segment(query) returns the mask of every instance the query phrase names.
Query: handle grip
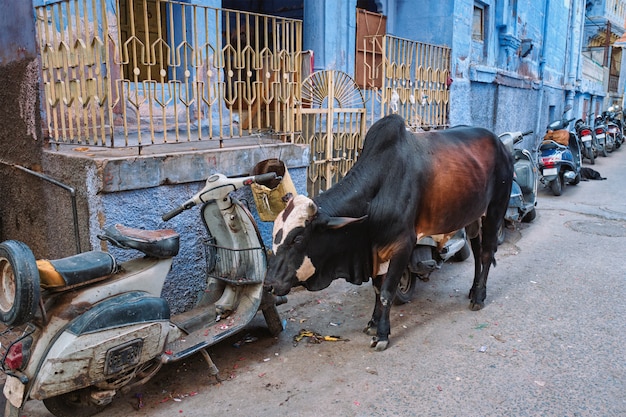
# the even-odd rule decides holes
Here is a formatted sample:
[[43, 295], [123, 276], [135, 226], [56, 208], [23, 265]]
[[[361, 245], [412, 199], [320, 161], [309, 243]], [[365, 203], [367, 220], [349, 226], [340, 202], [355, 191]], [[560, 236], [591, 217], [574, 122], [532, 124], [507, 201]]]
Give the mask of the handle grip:
[[521, 136], [522, 134], [522, 136], [526, 136], [531, 134], [535, 132], [532, 130], [527, 130], [529, 131], [522, 132]]
[[191, 208], [196, 205], [196, 202], [192, 199], [187, 201], [178, 207], [163, 215], [162, 214], [162, 219], [163, 221], [167, 221], [178, 215], [184, 211]]
[[162, 214], [162, 219], [163, 221], [167, 221], [173, 218], [181, 213], [185, 210], [185, 207], [184, 206], [180, 206], [178, 207], [163, 215]]
[[279, 177], [277, 175], [275, 172], [268, 172], [268, 173], [256, 175], [254, 177], [254, 182], [259, 183], [270, 181]]

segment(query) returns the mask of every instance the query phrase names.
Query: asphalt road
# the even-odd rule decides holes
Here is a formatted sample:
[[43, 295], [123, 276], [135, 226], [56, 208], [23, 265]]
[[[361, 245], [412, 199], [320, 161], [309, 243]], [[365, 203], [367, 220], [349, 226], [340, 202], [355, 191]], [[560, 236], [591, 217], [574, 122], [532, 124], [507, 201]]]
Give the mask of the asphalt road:
[[[372, 312], [374, 296], [371, 285], [355, 286], [338, 281], [322, 292], [295, 291], [280, 309], [287, 322], [286, 330], [277, 338], [269, 337], [260, 314], [242, 334], [209, 350], [224, 379], [218, 383], [210, 377], [199, 355], [179, 364], [165, 366], [151, 382], [119, 397], [102, 415], [113, 417], [146, 416], [156, 417], [187, 416], [363, 416], [626, 416], [626, 268], [623, 264], [626, 245], [626, 149], [622, 149], [605, 158], [599, 158], [593, 168], [609, 179], [566, 187], [561, 197], [555, 197], [547, 190], [541, 190], [535, 221], [507, 234], [507, 240], [496, 254], [497, 266], [491, 270], [486, 307], [478, 312], [469, 311], [467, 295], [473, 271], [473, 261], [447, 264], [427, 282], [420, 282], [414, 302], [392, 309], [392, 334], [389, 349], [375, 353], [369, 346], [369, 337], [361, 332]], [[293, 337], [303, 328], [349, 340], [309, 344], [306, 338], [294, 346]], [[24, 414], [30, 417], [50, 416], [40, 402], [30, 401]]]

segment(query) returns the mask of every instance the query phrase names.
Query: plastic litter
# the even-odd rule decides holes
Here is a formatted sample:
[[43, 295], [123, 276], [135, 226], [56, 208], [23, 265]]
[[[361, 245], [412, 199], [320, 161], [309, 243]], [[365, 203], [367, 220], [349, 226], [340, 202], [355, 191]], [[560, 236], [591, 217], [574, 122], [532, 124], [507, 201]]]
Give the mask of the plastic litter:
[[345, 339], [338, 336], [325, 336], [318, 333], [314, 332], [304, 329], [302, 329], [298, 334], [293, 337], [294, 346], [297, 346], [302, 339], [307, 338], [309, 343], [316, 343], [314, 344], [320, 343], [324, 341], [349, 341], [349, 339]]

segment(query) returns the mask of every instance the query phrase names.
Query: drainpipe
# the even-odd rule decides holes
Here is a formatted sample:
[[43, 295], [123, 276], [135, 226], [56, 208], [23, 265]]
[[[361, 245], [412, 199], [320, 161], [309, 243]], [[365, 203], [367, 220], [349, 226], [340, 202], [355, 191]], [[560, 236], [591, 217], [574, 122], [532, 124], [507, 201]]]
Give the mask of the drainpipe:
[[[580, 65], [580, 53], [576, 53], [580, 50], [580, 37], [582, 36], [583, 26], [580, 26], [578, 33], [579, 42], [576, 42], [572, 39], [568, 39], [569, 51], [567, 51], [568, 65], [565, 69], [567, 72], [567, 84], [571, 85], [571, 87], [566, 93], [566, 105], [570, 105], [573, 110], [574, 108], [575, 91], [578, 80], [578, 76], [577, 71]], [[575, 34], [576, 16], [578, 15], [577, 4], [574, 0], [570, 2], [571, 9], [569, 18], [568, 31], [570, 36]], [[582, 25], [584, 25], [584, 19], [581, 19]]]
[[535, 130], [536, 134], [536, 142], [533, 149], [536, 149], [538, 144], [539, 139], [543, 137], [543, 131], [546, 127], [541, 126], [544, 90], [544, 73], [547, 36], [548, 26], [548, 17], [550, 2], [550, 0], [546, 0], [544, 8], [544, 19], [542, 33], [542, 45], [539, 60], [539, 80], [540, 78], [539, 94], [537, 106], [537, 111], [539, 115], [537, 119]]
[[80, 239], [78, 223], [78, 219], [76, 199], [76, 194], [75, 189], [52, 178], [44, 174], [34, 171], [22, 166], [15, 164], [7, 164], [51, 183], [69, 192], [71, 200], [73, 218], [74, 234], [76, 245], [76, 253], [78, 254], [82, 252], [80, 243]]

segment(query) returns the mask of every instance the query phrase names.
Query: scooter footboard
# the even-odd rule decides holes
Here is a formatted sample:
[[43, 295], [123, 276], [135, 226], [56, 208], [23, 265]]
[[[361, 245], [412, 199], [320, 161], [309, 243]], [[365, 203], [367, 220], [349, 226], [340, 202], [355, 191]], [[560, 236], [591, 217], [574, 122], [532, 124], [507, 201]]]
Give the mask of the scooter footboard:
[[170, 311], [165, 300], [142, 292], [131, 292], [104, 300], [71, 322], [52, 345], [42, 361], [30, 391], [30, 397], [39, 400], [69, 392], [106, 381], [111, 385], [117, 379], [131, 380], [133, 371], [162, 353], [168, 335]]

